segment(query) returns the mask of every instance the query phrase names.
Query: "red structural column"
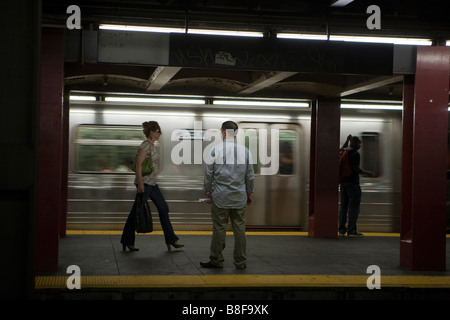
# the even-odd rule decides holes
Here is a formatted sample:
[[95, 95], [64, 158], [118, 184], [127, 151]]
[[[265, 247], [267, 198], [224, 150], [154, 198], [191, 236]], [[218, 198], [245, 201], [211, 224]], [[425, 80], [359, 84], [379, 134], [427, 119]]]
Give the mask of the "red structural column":
[[[402, 253], [401, 257], [407, 257], [412, 253], [406, 252], [412, 248], [412, 246], [407, 244], [410, 243], [411, 235], [412, 187], [413, 167], [412, 163], [413, 145], [413, 131], [414, 109], [414, 75], [408, 75], [404, 77], [403, 90], [403, 122], [402, 145], [402, 175], [401, 206], [401, 222], [400, 229], [402, 249]], [[401, 263], [403, 266], [404, 262]]]
[[339, 164], [338, 157], [340, 130], [340, 98], [334, 98], [332, 99], [320, 99], [315, 102], [312, 107], [311, 132], [310, 176], [310, 197], [308, 227], [308, 236], [318, 238], [337, 238], [338, 220], [338, 202]]
[[447, 158], [448, 109], [449, 95], [449, 65], [450, 59], [449, 47], [417, 47], [417, 61], [415, 78], [405, 77], [404, 94], [402, 184], [401, 239], [400, 244], [400, 265], [411, 270], [445, 271], [446, 239], [446, 180]]
[[70, 105], [69, 101], [70, 93], [67, 91], [65, 91], [63, 97], [62, 120], [62, 146], [61, 179], [61, 200], [60, 221], [59, 234], [62, 238], [66, 236], [67, 208], [68, 188], [68, 159], [69, 147], [68, 143], [69, 139], [69, 111]]
[[59, 237], [59, 225], [61, 213], [62, 161], [62, 109], [64, 85], [63, 81], [64, 45], [63, 47], [64, 29], [42, 28], [41, 79], [39, 129], [38, 182], [38, 190], [36, 232], [36, 271], [52, 271], [57, 269], [58, 261]]

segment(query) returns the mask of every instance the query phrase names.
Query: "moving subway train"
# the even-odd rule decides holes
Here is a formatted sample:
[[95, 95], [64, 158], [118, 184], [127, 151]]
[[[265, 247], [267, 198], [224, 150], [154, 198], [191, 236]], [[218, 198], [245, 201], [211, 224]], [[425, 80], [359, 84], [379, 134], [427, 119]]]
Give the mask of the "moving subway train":
[[[262, 107], [227, 105], [198, 104], [193, 100], [178, 104], [93, 101], [70, 101], [68, 210], [67, 230], [92, 229], [121, 230], [135, 198], [134, 174], [129, 167], [144, 137], [141, 126], [142, 122], [152, 120], [159, 122], [163, 132], [158, 144], [161, 162], [158, 183], [169, 205], [171, 220], [176, 230], [211, 230], [210, 205], [198, 201], [203, 195], [204, 154], [216, 141], [221, 123], [229, 119], [237, 122], [241, 130], [239, 139], [251, 149], [254, 158], [255, 184], [254, 203], [247, 209], [247, 224], [248, 228], [307, 230], [310, 138], [310, 109], [292, 106]], [[375, 177], [361, 179], [363, 194], [358, 228], [362, 231], [399, 232], [401, 160], [401, 111], [362, 111], [342, 109], [342, 114], [340, 139], [342, 144], [349, 134], [360, 136], [362, 141], [361, 156], [361, 168], [377, 173]], [[155, 230], [160, 229], [156, 208], [151, 204]]]

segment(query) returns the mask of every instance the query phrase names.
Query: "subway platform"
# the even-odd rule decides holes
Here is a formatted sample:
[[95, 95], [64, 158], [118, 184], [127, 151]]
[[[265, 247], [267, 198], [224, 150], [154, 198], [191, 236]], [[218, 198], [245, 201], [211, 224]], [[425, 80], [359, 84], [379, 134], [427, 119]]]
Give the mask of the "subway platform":
[[[224, 269], [203, 269], [199, 263], [209, 261], [210, 232], [176, 232], [184, 246], [180, 249], [167, 250], [162, 232], [158, 231], [148, 234], [137, 234], [136, 245], [140, 250], [135, 252], [123, 251], [120, 242], [121, 231], [68, 231], [65, 238], [60, 239], [59, 250], [59, 266], [57, 271], [36, 274], [35, 295], [38, 300], [100, 299], [105, 300], [262, 300], [323, 300], [384, 299], [388, 300], [421, 299], [450, 299], [450, 238], [447, 234], [446, 261], [447, 270], [443, 272], [412, 271], [399, 266], [400, 240], [398, 234], [367, 233], [361, 238], [315, 239], [302, 232], [247, 232], [247, 268], [242, 270], [234, 268], [232, 255], [234, 240], [231, 231], [227, 236], [227, 245], [224, 251]], [[77, 274], [71, 266], [78, 268], [80, 277], [76, 278]], [[71, 288], [78, 282], [79, 288]]]

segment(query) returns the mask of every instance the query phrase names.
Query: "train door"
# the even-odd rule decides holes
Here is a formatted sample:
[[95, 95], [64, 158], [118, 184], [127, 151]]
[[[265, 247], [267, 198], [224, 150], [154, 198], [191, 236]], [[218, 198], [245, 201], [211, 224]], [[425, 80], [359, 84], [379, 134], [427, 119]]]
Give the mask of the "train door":
[[271, 123], [254, 123], [244, 122], [239, 124], [240, 129], [244, 130], [246, 146], [251, 150], [254, 161], [255, 179], [254, 202], [247, 210], [247, 226], [282, 227], [299, 227], [301, 223], [301, 203], [305, 200], [301, 190], [300, 149], [301, 133], [299, 125], [293, 124]]

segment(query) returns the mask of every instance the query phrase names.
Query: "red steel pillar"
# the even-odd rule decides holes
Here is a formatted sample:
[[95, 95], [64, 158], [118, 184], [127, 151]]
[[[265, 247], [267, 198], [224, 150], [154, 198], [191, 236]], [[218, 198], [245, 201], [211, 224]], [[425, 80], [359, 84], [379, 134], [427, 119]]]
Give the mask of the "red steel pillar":
[[402, 162], [401, 213], [400, 229], [401, 241], [401, 265], [403, 266], [408, 264], [407, 258], [411, 255], [411, 238], [412, 189], [413, 165], [412, 161], [413, 147], [413, 131], [414, 109], [414, 75], [408, 75], [404, 77], [403, 90], [403, 115], [402, 124], [403, 128], [402, 137]]
[[450, 48], [444, 47], [417, 47], [417, 61], [415, 77], [405, 76], [404, 89], [402, 186], [401, 237], [400, 246], [400, 265], [411, 270], [432, 271], [445, 271], [446, 239], [446, 183], [447, 161], [448, 108], [449, 98], [449, 76]]
[[318, 99], [312, 106], [311, 131], [310, 176], [310, 197], [308, 227], [308, 236], [318, 238], [337, 238], [338, 222], [338, 210], [339, 158], [340, 116], [340, 98]]
[[64, 76], [64, 30], [55, 28], [42, 28], [42, 35], [40, 109], [39, 122], [38, 188], [37, 215], [36, 266], [36, 271], [53, 271], [57, 270], [62, 200], [62, 145], [63, 121], [62, 112], [63, 108]]
[[68, 91], [65, 91], [63, 97], [62, 120], [62, 159], [61, 168], [62, 172], [61, 183], [61, 202], [60, 221], [59, 234], [62, 239], [66, 236], [67, 209], [68, 187], [68, 159], [69, 147], [68, 143], [69, 139], [69, 99], [70, 95]]

